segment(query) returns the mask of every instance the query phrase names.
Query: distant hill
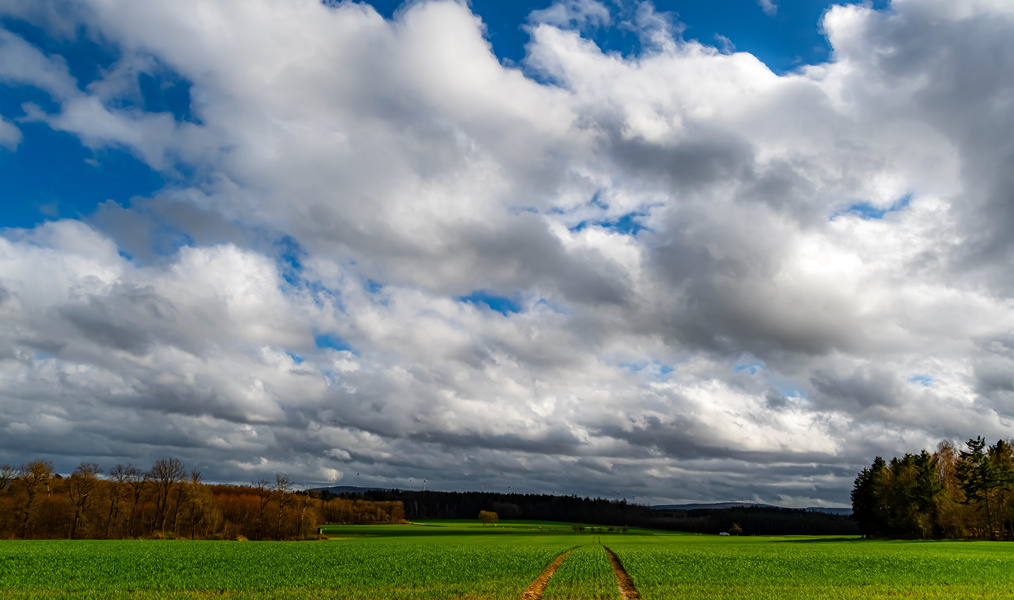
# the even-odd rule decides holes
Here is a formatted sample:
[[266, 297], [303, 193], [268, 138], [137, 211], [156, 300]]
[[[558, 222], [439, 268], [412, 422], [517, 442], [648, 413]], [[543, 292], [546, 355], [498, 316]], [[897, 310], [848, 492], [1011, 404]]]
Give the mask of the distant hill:
[[851, 508], [843, 508], [821, 507], [807, 507], [805, 510], [812, 512], [816, 512], [840, 515], [848, 516], [852, 515], [853, 511]]
[[[755, 503], [735, 502], [724, 502], [722, 503], [696, 503], [688, 504], [656, 505], [650, 506], [654, 510], [682, 510], [686, 511], [695, 510], [726, 510], [744, 508], [783, 508], [772, 505]], [[807, 507], [801, 510], [813, 512], [847, 516], [852, 514], [852, 508], [817, 507]]]
[[350, 494], [364, 494], [368, 492], [386, 490], [387, 488], [366, 487], [352, 486], [325, 486], [321, 487], [311, 488], [307, 491], [324, 493], [325, 492], [335, 495]]
[[721, 503], [698, 503], [686, 504], [658, 505], [650, 506], [655, 510], [721, 510], [737, 508], [750, 508], [754, 507], [771, 508], [779, 508], [771, 505], [753, 503], [737, 502], [723, 502]]

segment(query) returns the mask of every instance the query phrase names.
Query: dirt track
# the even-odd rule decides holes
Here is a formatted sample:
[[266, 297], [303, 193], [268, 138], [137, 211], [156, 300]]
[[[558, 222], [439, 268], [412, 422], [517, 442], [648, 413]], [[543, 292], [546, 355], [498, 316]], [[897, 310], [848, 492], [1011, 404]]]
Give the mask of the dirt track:
[[[541, 600], [544, 591], [554, 573], [566, 557], [571, 553], [570, 549], [557, 557], [526, 589], [521, 596], [519, 600]], [[609, 557], [617, 582], [621, 598], [625, 600], [640, 600], [640, 595], [630, 577], [613, 551], [603, 546]]]
[[632, 580], [625, 570], [620, 561], [613, 551], [606, 547], [604, 547], [609, 556], [618, 584], [621, 597], [625, 600], [639, 600], [641, 597]]
[[557, 557], [526, 589], [521, 596], [521, 600], [540, 600], [547, 584], [559, 566], [570, 552], [570, 549]]

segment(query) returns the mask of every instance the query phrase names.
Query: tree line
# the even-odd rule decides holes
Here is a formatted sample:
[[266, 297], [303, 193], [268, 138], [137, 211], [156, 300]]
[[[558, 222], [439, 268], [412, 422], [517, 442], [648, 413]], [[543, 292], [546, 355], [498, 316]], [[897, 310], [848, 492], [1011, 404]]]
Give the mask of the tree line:
[[706, 508], [686, 510], [663, 510], [661, 520], [655, 523], [655, 527], [695, 533], [716, 534], [726, 532], [735, 535], [855, 535], [859, 533], [857, 526], [848, 516], [803, 509], [795, 509], [766, 506], [743, 506], [728, 508]]
[[853, 516], [863, 534], [870, 537], [960, 539], [1014, 539], [1014, 451], [1010, 441], [1000, 440], [990, 446], [982, 436], [968, 440], [961, 449], [949, 440], [944, 440], [932, 454], [925, 450], [917, 454], [906, 454], [901, 458], [894, 457], [888, 462], [879, 456], [856, 476], [852, 492]]
[[502, 520], [516, 519], [571, 522], [618, 527], [631, 526], [715, 534], [728, 531], [737, 523], [745, 535], [854, 535], [860, 532], [848, 516], [774, 507], [743, 507], [731, 509], [657, 510], [648, 506], [620, 500], [539, 494], [386, 490], [363, 491], [360, 497], [375, 500], [399, 501], [403, 504], [407, 519], [472, 519], [481, 512], [493, 512]]
[[459, 492], [371, 489], [355, 494], [342, 494], [347, 497], [361, 497], [368, 500], [401, 502], [404, 507], [406, 518], [410, 520], [441, 519], [474, 519], [480, 511], [494, 512], [503, 520], [517, 519], [592, 523], [606, 525], [628, 525], [644, 523], [652, 519], [654, 512], [650, 507], [621, 500], [540, 494], [480, 492]]
[[179, 458], [158, 459], [147, 471], [130, 465], [117, 464], [106, 473], [95, 463], [83, 462], [67, 477], [56, 474], [50, 461], [34, 460], [16, 467], [0, 464], [0, 539], [68, 538], [73, 539], [165, 538], [278, 540], [314, 538], [319, 526], [326, 523], [369, 524], [403, 522], [404, 510], [399, 502], [376, 502], [360, 499], [325, 497], [318, 493], [295, 491], [288, 475], [276, 472], [274, 480], [261, 479], [249, 485], [210, 485], [203, 482], [200, 471], [187, 470]]

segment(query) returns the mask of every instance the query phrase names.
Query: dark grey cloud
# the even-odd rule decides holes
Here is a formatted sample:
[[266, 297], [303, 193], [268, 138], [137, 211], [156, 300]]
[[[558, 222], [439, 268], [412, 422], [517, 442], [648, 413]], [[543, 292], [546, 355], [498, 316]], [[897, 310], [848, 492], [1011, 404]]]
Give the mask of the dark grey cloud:
[[905, 394], [894, 372], [873, 368], [863, 368], [847, 374], [819, 371], [814, 372], [810, 381], [822, 397], [821, 399], [832, 407], [857, 412], [873, 407], [882, 407], [888, 409], [896, 409], [900, 407]]

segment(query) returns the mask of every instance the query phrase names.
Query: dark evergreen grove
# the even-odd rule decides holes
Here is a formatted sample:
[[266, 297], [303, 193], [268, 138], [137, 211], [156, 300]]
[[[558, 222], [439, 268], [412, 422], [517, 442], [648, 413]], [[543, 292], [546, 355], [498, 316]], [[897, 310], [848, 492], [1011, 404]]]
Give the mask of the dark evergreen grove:
[[865, 536], [891, 538], [1014, 539], [1014, 452], [1009, 441], [999, 440], [990, 447], [981, 436], [969, 440], [961, 450], [948, 440], [941, 442], [935, 453], [923, 452], [893, 458], [888, 462], [879, 456], [858, 474], [851, 495], [854, 519]]

